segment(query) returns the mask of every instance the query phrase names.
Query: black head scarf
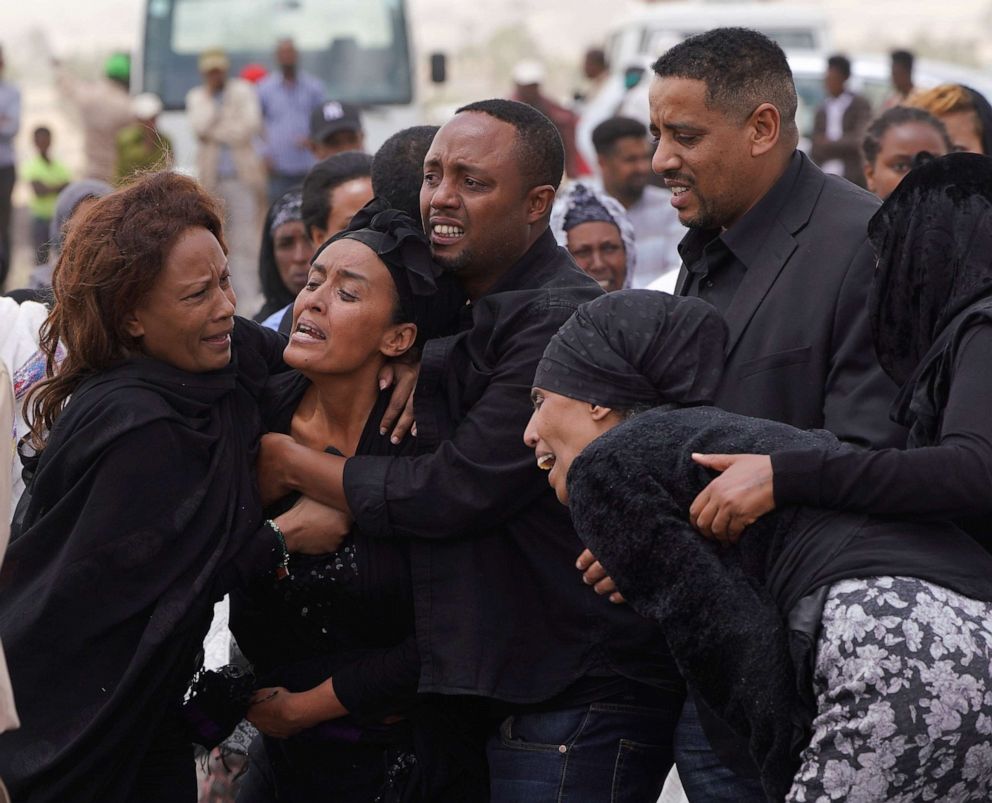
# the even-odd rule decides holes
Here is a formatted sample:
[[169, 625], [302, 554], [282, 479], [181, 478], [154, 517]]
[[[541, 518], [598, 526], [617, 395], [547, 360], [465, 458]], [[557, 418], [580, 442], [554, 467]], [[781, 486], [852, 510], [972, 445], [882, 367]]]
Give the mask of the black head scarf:
[[883, 368], [900, 386], [908, 381], [943, 329], [967, 307], [992, 295], [992, 158], [973, 154], [954, 153], [929, 162], [910, 172], [878, 211], [869, 223], [869, 236], [878, 258], [870, 295], [871, 324], [877, 356]]
[[437, 290], [437, 279], [442, 270], [432, 260], [428, 241], [421, 226], [404, 212], [390, 208], [380, 199], [374, 199], [354, 216], [348, 228], [336, 234], [321, 246], [314, 255], [313, 261], [332, 243], [345, 239], [356, 240], [371, 249], [388, 269], [396, 287], [404, 320], [418, 325], [418, 345], [435, 334], [437, 313], [433, 298]]
[[283, 282], [276, 264], [274, 236], [276, 229], [283, 224], [297, 220], [302, 221], [301, 207], [302, 201], [302, 190], [294, 189], [286, 193], [269, 207], [265, 220], [259, 256], [259, 276], [261, 288], [265, 299], [262, 307], [255, 316], [255, 320], [262, 321], [275, 312], [294, 302], [296, 296]]
[[538, 366], [534, 382], [535, 386], [579, 400], [619, 409], [667, 404], [693, 405], [711, 403], [722, 376], [726, 325], [716, 310], [703, 301], [649, 290], [621, 290], [598, 298], [581, 306], [550, 341]]

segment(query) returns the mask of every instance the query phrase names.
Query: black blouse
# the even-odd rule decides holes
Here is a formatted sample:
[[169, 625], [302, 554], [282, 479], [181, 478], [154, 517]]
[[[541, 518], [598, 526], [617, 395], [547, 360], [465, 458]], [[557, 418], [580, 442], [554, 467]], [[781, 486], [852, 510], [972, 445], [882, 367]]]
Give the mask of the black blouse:
[[[257, 585], [249, 596], [238, 597], [232, 606], [232, 629], [263, 682], [284, 685], [296, 692], [308, 689], [333, 676], [336, 696], [358, 722], [377, 722], [387, 715], [406, 710], [414, 699], [419, 675], [419, 657], [413, 632], [413, 606], [407, 545], [394, 539], [371, 538], [355, 527], [335, 554], [290, 556], [290, 577]], [[302, 374], [293, 372], [272, 378], [260, 404], [268, 431], [289, 433], [294, 412], [310, 383]], [[390, 397], [389, 389], [380, 394], [357, 445], [357, 455], [400, 455], [411, 451], [411, 438], [395, 446], [377, 428]], [[289, 507], [296, 498], [288, 498], [266, 513], [271, 516]], [[341, 454], [331, 446], [328, 451]]]

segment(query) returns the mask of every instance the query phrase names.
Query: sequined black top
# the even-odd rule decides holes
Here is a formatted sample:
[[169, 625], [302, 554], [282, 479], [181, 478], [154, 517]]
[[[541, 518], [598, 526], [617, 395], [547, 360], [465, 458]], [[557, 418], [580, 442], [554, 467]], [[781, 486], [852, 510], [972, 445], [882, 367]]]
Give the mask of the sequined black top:
[[[283, 685], [293, 691], [309, 690], [333, 675], [336, 695], [352, 716], [335, 724], [380, 722], [384, 716], [405, 711], [414, 700], [419, 674], [419, 658], [414, 637], [412, 592], [406, 544], [398, 540], [368, 537], [355, 527], [336, 553], [316, 556], [292, 555], [288, 579], [268, 581], [232, 602], [232, 629], [243, 652], [252, 662], [263, 685]], [[289, 433], [293, 414], [310, 382], [304, 376], [292, 371], [272, 379], [260, 406], [269, 431]], [[380, 395], [360, 439], [355, 453], [369, 455], [399, 455], [412, 453], [412, 438], [395, 445], [379, 433], [379, 423], [391, 394], [388, 389]], [[295, 496], [286, 498], [266, 512], [270, 516], [277, 515], [295, 502]], [[340, 454], [332, 444], [327, 451]]]

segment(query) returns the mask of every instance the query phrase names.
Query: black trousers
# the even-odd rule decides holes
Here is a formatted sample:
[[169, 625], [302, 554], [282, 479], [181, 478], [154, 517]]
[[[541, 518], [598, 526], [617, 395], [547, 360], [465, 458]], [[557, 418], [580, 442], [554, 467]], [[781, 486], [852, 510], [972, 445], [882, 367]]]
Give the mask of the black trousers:
[[12, 194], [16, 178], [16, 171], [14, 165], [0, 167], [0, 290], [2, 290], [7, 277], [12, 256], [11, 228], [12, 206]]

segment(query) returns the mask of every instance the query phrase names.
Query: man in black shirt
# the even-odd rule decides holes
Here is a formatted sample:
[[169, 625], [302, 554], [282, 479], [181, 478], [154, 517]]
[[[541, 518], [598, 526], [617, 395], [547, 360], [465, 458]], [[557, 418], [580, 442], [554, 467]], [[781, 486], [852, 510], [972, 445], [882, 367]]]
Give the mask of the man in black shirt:
[[415, 399], [416, 428], [421, 455], [403, 458], [333, 457], [282, 440], [264, 462], [259, 482], [267, 494], [295, 489], [350, 513], [365, 534], [410, 539], [422, 692], [487, 698], [493, 721], [487, 750], [493, 801], [611, 800], [615, 783], [621, 783], [625, 799], [656, 801], [671, 761], [671, 737], [683, 696], [682, 684], [658, 629], [630, 610], [589, 592], [575, 576], [575, 561], [582, 549], [565, 507], [560, 506], [522, 438], [531, 410], [529, 395], [538, 361], [551, 337], [580, 304], [602, 293], [557, 243], [547, 226], [563, 168], [564, 150], [554, 125], [536, 110], [515, 101], [491, 100], [465, 106], [437, 134], [426, 156], [420, 206], [436, 262], [453, 275], [468, 299], [457, 334], [426, 343]]
[[[872, 196], [841, 179], [826, 175], [797, 150], [796, 94], [791, 72], [781, 48], [759, 33], [743, 29], [716, 29], [675, 46], [657, 61], [650, 94], [651, 130], [659, 142], [652, 166], [665, 180], [682, 223], [690, 229], [680, 245], [683, 265], [676, 293], [706, 299], [722, 312], [729, 327], [725, 373], [714, 403], [729, 411], [783, 422], [802, 428], [821, 427], [854, 444], [877, 448], [902, 445], [905, 432], [887, 419], [895, 388], [877, 363], [872, 346], [866, 300], [874, 262], [867, 236], [867, 222], [879, 204]], [[758, 786], [738, 779], [709, 752], [689, 705], [678, 735], [677, 756], [681, 778], [691, 801], [743, 801], [764, 799]], [[719, 743], [715, 723], [707, 722], [707, 732]], [[746, 763], [734, 763], [735, 768], [747, 773]]]

